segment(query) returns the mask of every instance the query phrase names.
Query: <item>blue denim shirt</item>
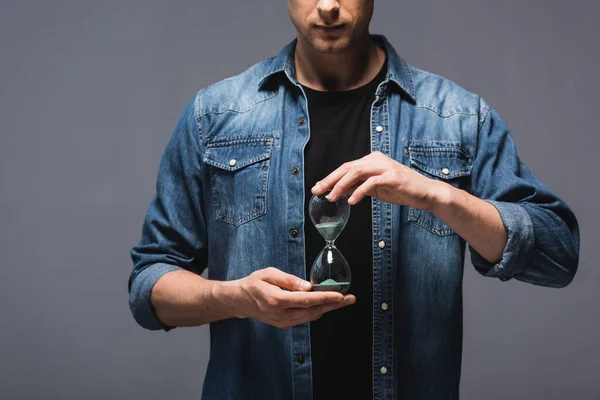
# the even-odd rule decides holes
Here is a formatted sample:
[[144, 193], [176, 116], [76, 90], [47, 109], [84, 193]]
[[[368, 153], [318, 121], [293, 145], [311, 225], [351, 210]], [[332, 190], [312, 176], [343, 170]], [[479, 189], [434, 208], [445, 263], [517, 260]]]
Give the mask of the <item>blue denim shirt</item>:
[[[150, 330], [170, 330], [154, 314], [150, 298], [152, 286], [167, 272], [184, 269], [200, 274], [207, 268], [209, 280], [236, 280], [270, 265], [305, 279], [306, 264], [304, 244], [304, 221], [303, 149], [310, 136], [306, 98], [295, 76], [293, 41], [274, 57], [265, 60], [238, 75], [200, 90], [185, 108], [169, 140], [160, 163], [155, 197], [146, 214], [141, 241], [131, 249], [134, 266], [129, 282], [131, 311], [138, 324]], [[578, 265], [579, 233], [577, 220], [567, 205], [537, 179], [519, 159], [511, 133], [499, 115], [478, 96], [445, 79], [408, 65], [383, 36], [373, 36], [389, 56], [387, 76], [378, 87], [371, 114], [371, 151], [379, 151], [430, 178], [443, 181], [487, 201], [497, 207], [509, 237], [501, 261], [493, 266], [469, 246], [472, 264], [482, 275], [504, 281], [512, 279], [548, 287], [563, 287], [571, 282]], [[462, 285], [466, 242], [431, 212], [373, 200], [373, 366], [374, 399], [458, 399], [462, 348]], [[203, 388], [204, 399], [312, 399], [310, 334], [308, 323], [282, 330], [251, 319], [229, 319], [210, 324], [210, 358]]]

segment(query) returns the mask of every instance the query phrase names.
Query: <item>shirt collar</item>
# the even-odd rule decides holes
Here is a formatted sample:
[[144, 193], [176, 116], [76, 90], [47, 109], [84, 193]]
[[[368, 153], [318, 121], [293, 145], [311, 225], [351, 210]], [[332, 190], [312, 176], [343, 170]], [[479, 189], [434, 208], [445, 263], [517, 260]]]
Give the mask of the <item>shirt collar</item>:
[[[384, 35], [371, 35], [372, 39], [382, 47], [386, 51], [388, 62], [388, 68], [385, 79], [383, 83], [392, 82], [402, 91], [411, 98], [412, 102], [416, 102], [416, 97], [411, 70], [407, 63], [400, 57]], [[258, 83], [259, 87], [263, 85], [273, 77], [283, 72], [289, 81], [297, 85], [294, 57], [294, 50], [298, 39], [294, 39], [281, 50], [278, 54], [267, 61], [267, 71]]]

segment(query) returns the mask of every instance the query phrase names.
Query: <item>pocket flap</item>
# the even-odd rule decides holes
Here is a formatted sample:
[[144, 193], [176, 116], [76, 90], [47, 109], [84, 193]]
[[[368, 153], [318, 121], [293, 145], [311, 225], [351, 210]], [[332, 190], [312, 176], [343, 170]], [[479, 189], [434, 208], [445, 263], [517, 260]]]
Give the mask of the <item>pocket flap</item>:
[[471, 148], [459, 142], [425, 141], [412, 141], [407, 147], [411, 166], [428, 174], [443, 180], [447, 180], [470, 175], [473, 158], [473, 152]]
[[208, 145], [204, 155], [203, 161], [208, 164], [221, 169], [229, 171], [235, 171], [255, 163], [269, 159], [271, 155], [273, 139], [262, 139], [253, 141], [241, 141], [221, 142]]

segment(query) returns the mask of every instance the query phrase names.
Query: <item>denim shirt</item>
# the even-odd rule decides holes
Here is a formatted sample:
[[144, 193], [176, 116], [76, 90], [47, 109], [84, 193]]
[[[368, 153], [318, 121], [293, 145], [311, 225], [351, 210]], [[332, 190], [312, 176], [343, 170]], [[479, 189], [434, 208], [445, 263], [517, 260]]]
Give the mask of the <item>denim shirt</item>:
[[[371, 148], [432, 179], [442, 181], [491, 203], [498, 210], [509, 237], [500, 263], [490, 264], [432, 212], [373, 199], [373, 344], [372, 360], [373, 399], [458, 399], [462, 348], [462, 289], [464, 257], [468, 247], [474, 268], [484, 276], [505, 281], [512, 279], [548, 287], [564, 287], [573, 280], [579, 258], [579, 229], [575, 215], [561, 199], [535, 177], [518, 157], [513, 138], [503, 120], [485, 101], [448, 80], [408, 65], [382, 35], [372, 35], [389, 56], [386, 79], [378, 86], [371, 114]], [[132, 249], [133, 270], [129, 279], [130, 305], [135, 320], [145, 329], [170, 331], [155, 315], [150, 298], [153, 285], [167, 272], [184, 269], [200, 274], [207, 268], [208, 279], [224, 281], [243, 278], [257, 270], [272, 266], [306, 279], [304, 236], [304, 217], [303, 150], [310, 136], [306, 97], [295, 76], [294, 57], [295, 40], [277, 55], [255, 65], [240, 74], [200, 90], [186, 106], [171, 135], [160, 162], [156, 191], [145, 218], [141, 240]], [[312, 399], [311, 353], [309, 323], [282, 330], [251, 319], [227, 319], [210, 324], [210, 358], [203, 388], [202, 399]]]

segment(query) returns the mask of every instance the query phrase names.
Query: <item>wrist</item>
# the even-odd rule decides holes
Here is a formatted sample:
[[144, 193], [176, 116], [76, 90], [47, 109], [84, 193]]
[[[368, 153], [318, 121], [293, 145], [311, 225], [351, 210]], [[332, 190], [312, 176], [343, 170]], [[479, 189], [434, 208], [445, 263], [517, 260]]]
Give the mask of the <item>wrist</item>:
[[211, 298], [217, 303], [219, 308], [223, 310], [224, 315], [228, 318], [245, 318], [240, 306], [241, 305], [242, 291], [239, 281], [214, 281], [214, 282], [211, 288]]
[[431, 200], [430, 205], [428, 210], [437, 215], [439, 213], [444, 211], [453, 206], [455, 202], [457, 193], [457, 189], [452, 186], [451, 185], [441, 181], [434, 181], [433, 186]]

